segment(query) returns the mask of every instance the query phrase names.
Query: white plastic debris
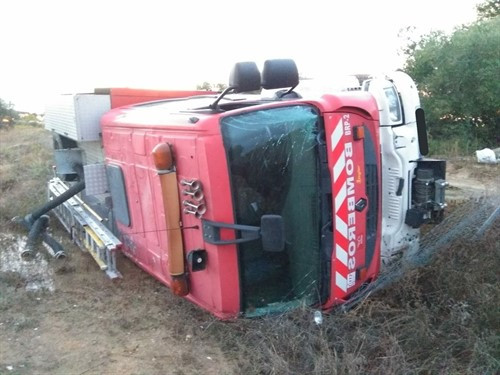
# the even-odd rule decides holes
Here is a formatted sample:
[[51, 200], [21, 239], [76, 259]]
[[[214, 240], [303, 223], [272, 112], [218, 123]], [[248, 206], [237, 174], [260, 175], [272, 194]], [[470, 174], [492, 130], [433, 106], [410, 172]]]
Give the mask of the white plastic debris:
[[6, 366], [6, 368], [8, 371], [12, 371], [13, 370], [13, 366]]
[[321, 325], [323, 321], [323, 317], [321, 311], [318, 310], [314, 312], [314, 321], [316, 325]]
[[495, 153], [492, 149], [486, 148], [484, 148], [484, 149], [476, 151], [476, 156], [479, 164], [480, 163], [497, 163], [497, 161]]

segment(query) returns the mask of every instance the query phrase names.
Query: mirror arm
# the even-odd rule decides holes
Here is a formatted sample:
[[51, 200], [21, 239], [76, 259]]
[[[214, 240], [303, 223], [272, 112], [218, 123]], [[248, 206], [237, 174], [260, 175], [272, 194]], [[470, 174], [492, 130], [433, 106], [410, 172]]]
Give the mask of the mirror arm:
[[227, 93], [234, 90], [234, 87], [229, 86], [221, 93], [211, 105], [209, 105], [209, 108], [214, 111], [220, 111], [219, 105], [218, 104]]
[[[205, 242], [217, 245], [225, 245], [238, 244], [257, 240], [261, 237], [260, 232], [260, 227], [244, 225], [223, 223], [206, 220], [202, 220], [203, 237]], [[227, 240], [222, 240], [220, 237], [220, 229], [229, 229], [236, 232], [240, 232], [240, 236], [235, 236], [235, 239]]]

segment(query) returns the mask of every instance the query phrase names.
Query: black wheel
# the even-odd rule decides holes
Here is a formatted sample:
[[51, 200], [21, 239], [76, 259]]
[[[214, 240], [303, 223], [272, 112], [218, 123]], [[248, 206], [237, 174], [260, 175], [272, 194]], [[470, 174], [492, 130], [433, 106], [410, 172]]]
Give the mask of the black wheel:
[[78, 147], [77, 142], [69, 138], [59, 134], [53, 134], [53, 147], [55, 150], [62, 149], [67, 149], [76, 148]]

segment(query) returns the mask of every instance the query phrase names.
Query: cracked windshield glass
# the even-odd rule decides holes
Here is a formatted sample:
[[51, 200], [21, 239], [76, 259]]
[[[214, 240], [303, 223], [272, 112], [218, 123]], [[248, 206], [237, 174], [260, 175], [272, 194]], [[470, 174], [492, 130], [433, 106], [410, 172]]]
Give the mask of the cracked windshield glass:
[[314, 108], [307, 106], [293, 106], [289, 107], [256, 111], [240, 115], [227, 117], [221, 120], [222, 130], [230, 171], [236, 224], [259, 226], [261, 217], [269, 214], [282, 216], [285, 226], [285, 249], [281, 252], [265, 252], [260, 240], [239, 244], [240, 281], [242, 285], [242, 307], [248, 316], [266, 309], [270, 312], [279, 311], [301, 303], [311, 304], [319, 299], [320, 253], [320, 219], [319, 166], [317, 146], [319, 117]]

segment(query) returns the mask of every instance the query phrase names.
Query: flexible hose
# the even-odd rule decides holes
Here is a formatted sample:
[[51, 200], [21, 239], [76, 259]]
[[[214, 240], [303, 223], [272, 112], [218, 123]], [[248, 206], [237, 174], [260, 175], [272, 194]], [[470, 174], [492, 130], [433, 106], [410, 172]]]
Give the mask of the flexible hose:
[[30, 214], [29, 214], [24, 218], [30, 226], [38, 219], [43, 215], [72, 197], [80, 192], [85, 189], [85, 181], [80, 181], [71, 187], [61, 195], [48, 202]]

